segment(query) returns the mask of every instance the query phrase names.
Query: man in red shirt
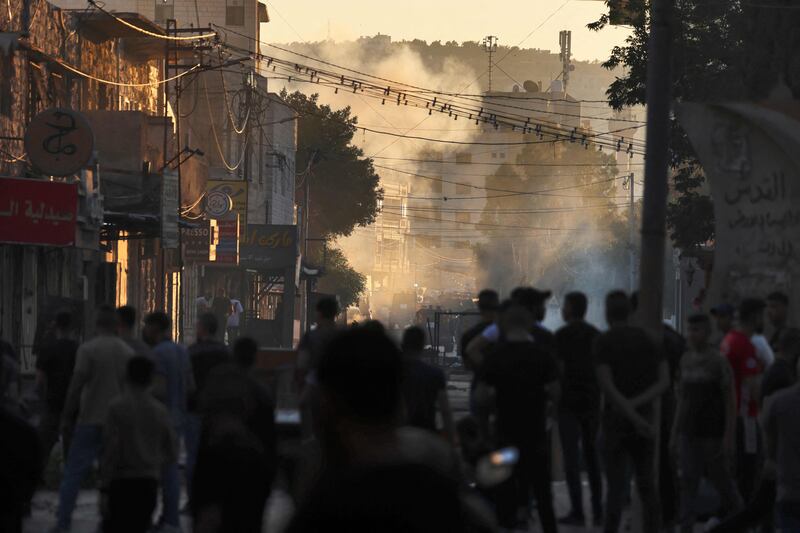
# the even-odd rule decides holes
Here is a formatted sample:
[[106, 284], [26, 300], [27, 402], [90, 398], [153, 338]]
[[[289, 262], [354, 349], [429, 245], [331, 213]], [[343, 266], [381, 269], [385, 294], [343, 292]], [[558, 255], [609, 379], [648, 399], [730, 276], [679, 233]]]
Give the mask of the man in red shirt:
[[736, 466], [739, 488], [744, 500], [748, 501], [754, 490], [758, 464], [757, 462], [759, 449], [757, 419], [759, 412], [757, 386], [762, 369], [756, 354], [756, 349], [749, 339], [755, 332], [756, 327], [763, 314], [765, 306], [762, 300], [747, 298], [742, 301], [739, 307], [739, 325], [725, 335], [721, 345], [721, 352], [727, 359], [732, 368], [737, 404], [737, 462]]

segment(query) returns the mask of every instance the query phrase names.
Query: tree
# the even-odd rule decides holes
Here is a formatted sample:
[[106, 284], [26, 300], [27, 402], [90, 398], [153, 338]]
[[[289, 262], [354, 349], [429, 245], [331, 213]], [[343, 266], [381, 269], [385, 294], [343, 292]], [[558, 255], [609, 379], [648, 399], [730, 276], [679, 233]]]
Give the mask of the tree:
[[[352, 268], [341, 250], [337, 248], [328, 248], [325, 257], [324, 274], [320, 279], [317, 287], [318, 291], [325, 293], [336, 294], [343, 307], [357, 304], [359, 297], [366, 289], [366, 277]], [[319, 260], [319, 264], [324, 263]]]
[[298, 194], [302, 196], [305, 192], [304, 184], [307, 179], [310, 190], [310, 225], [309, 236], [313, 238], [324, 238], [350, 235], [356, 226], [366, 226], [374, 222], [383, 196], [379, 176], [374, 169], [372, 159], [364, 158], [363, 150], [350, 144], [357, 129], [357, 117], [352, 116], [350, 107], [333, 111], [328, 105], [319, 105], [317, 93], [310, 96], [297, 92], [289, 94], [284, 90], [281, 95], [287, 105], [298, 113], [298, 146], [296, 160]]
[[[673, 24], [672, 94], [676, 101], [760, 100], [766, 98], [774, 86], [781, 81], [788, 85], [795, 98], [800, 96], [800, 35], [796, 30], [800, 25], [800, 10], [793, 9], [790, 1], [780, 0], [711, 2], [707, 0], [684, 0], [676, 3]], [[671, 119], [670, 162], [673, 172], [673, 195], [668, 208], [668, 224], [673, 242], [685, 254], [691, 255], [701, 245], [714, 237], [713, 205], [709, 196], [702, 167], [681, 126], [673, 115]], [[649, 33], [649, 17], [641, 16], [632, 18], [632, 32], [623, 46], [614, 46], [610, 58], [602, 64], [607, 69], [624, 68], [624, 73], [609, 86], [607, 93], [610, 105], [617, 109], [646, 103], [647, 40]], [[650, 5], [646, 0], [628, 0], [631, 12], [647, 13]], [[609, 15], [603, 15], [599, 20], [588, 25], [589, 29], [600, 30], [609, 24]]]

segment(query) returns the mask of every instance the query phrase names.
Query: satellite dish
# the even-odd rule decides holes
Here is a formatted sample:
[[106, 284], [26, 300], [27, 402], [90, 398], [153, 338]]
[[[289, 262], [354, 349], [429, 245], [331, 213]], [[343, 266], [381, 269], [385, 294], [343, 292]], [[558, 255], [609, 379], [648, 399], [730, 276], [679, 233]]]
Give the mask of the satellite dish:
[[526, 92], [540, 92], [541, 90], [540, 86], [535, 82], [531, 80], [526, 80], [523, 84], [523, 86]]

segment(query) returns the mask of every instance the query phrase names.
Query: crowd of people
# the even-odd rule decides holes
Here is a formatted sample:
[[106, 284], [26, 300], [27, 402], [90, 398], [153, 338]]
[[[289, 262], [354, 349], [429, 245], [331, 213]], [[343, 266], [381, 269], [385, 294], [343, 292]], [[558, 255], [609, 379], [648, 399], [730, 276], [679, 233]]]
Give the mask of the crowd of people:
[[[800, 354], [800, 330], [789, 325], [789, 299], [781, 292], [689, 316], [685, 338], [665, 323], [661, 332], [648, 331], [637, 325], [637, 296], [614, 290], [605, 297], [606, 331], [600, 331], [585, 320], [589, 301], [580, 291], [566, 294], [561, 305], [564, 326], [554, 333], [543, 327], [550, 292], [520, 286], [504, 301], [491, 289], [478, 294], [479, 321], [460, 338], [464, 364], [472, 373], [468, 416], [456, 421], [447, 395], [447, 372], [426, 361], [426, 335], [418, 326], [407, 329], [398, 345], [375, 320], [340, 328], [336, 301], [326, 297], [317, 304], [316, 326], [299, 343], [294, 378], [302, 421], [291, 469], [279, 460], [274, 394], [254, 372], [258, 346], [251, 338], [239, 337], [211, 306], [197, 319], [195, 344], [185, 347], [171, 339], [172, 324], [166, 314], [154, 311], [140, 321], [133, 307], [97, 309], [93, 337], [80, 344], [73, 339], [73, 317], [64, 311], [55, 317], [53, 337], [39, 350], [36, 366], [41, 408], [36, 429], [5, 403], [0, 414], [0, 531], [20, 531], [45, 466], [60, 442], [64, 462], [54, 532], [69, 531], [77, 497], [96, 465], [103, 532], [180, 532], [182, 512], [189, 514], [196, 532], [261, 532], [266, 503], [279, 476], [296, 508], [287, 531], [409, 532], [527, 530], [533, 520], [543, 532], [592, 526], [616, 533], [632, 500], [632, 481], [641, 506], [641, 531], [694, 531], [701, 517], [710, 531], [800, 531], [800, 426], [794, 417], [800, 403], [796, 368]], [[552, 490], [553, 454], [561, 455], [571, 509], [565, 516], [556, 516]], [[702, 479], [707, 479], [718, 495], [716, 509], [698, 505]], [[2, 344], [1, 384], [11, 384], [10, 346]], [[589, 510], [584, 508], [584, 470], [587, 478]], [[222, 341], [226, 324], [231, 348]]]

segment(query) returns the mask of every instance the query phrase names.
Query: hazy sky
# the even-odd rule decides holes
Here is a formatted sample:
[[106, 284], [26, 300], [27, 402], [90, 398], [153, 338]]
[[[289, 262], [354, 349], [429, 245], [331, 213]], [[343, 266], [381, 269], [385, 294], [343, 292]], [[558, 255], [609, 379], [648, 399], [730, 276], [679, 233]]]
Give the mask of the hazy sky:
[[502, 45], [558, 50], [558, 31], [571, 29], [573, 57], [583, 60], [606, 59], [613, 45], [622, 43], [629, 30], [622, 28], [607, 28], [598, 33], [586, 30], [586, 24], [595, 20], [606, 8], [603, 1], [595, 0], [379, 0], [267, 0], [271, 21], [262, 31], [267, 42], [313, 41], [326, 39], [330, 27], [331, 38], [341, 40], [352, 39], [364, 35], [387, 34], [396, 40], [419, 38], [428, 41], [480, 41], [485, 35], [497, 35]]

